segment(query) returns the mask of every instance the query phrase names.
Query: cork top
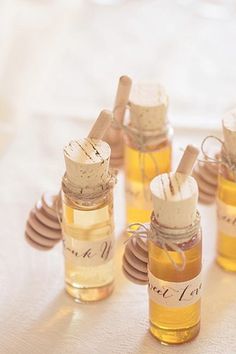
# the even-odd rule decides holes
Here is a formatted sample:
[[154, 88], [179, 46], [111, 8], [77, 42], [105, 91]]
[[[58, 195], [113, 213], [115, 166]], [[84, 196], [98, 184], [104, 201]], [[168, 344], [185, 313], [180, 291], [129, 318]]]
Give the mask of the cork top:
[[236, 163], [236, 108], [228, 113], [224, 116], [222, 121], [223, 129], [224, 141], [224, 145], [232, 161], [232, 162]]
[[64, 156], [65, 160], [67, 177], [71, 183], [81, 188], [88, 188], [103, 184], [107, 181], [109, 173], [109, 165], [111, 150], [108, 144], [104, 141], [90, 138], [85, 138], [72, 141], [64, 148]]
[[147, 83], [141, 83], [133, 86], [130, 97], [130, 125], [136, 129], [145, 130], [163, 130], [168, 121], [167, 116], [168, 102], [168, 98], [162, 86], [157, 84]]
[[198, 189], [196, 181], [193, 177], [177, 172], [168, 173], [162, 174], [154, 178], [151, 182], [150, 187], [152, 195], [154, 209], [154, 213], [158, 221], [158, 223], [164, 226], [172, 228], [184, 228], [194, 223], [196, 215], [198, 196]]

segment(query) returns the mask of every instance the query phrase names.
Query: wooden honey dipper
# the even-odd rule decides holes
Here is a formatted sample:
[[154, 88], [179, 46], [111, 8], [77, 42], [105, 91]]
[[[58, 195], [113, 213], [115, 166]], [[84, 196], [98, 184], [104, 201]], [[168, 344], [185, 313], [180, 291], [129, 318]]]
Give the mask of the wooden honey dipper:
[[[142, 285], [148, 285], [148, 250], [147, 239], [143, 238], [139, 238], [131, 237], [126, 244], [123, 257], [123, 264], [122, 268], [124, 274], [131, 282]], [[195, 147], [191, 145], [188, 145], [185, 150], [176, 172], [187, 175], [191, 175], [192, 169], [195, 162], [200, 151]]]
[[111, 149], [111, 166], [115, 168], [119, 168], [123, 165], [124, 155], [123, 149], [124, 151], [123, 131], [120, 125], [123, 124], [126, 107], [128, 102], [132, 83], [131, 79], [127, 76], [120, 77], [117, 91], [114, 105], [113, 114], [114, 117], [113, 122], [105, 135], [104, 140], [110, 145]]
[[[26, 239], [31, 246], [38, 249], [43, 250], [47, 250], [52, 248], [56, 243], [62, 239], [61, 226], [58, 217], [58, 211], [60, 214], [61, 208], [61, 193], [54, 195], [50, 193], [44, 193], [41, 198], [30, 212], [26, 225], [25, 234]], [[112, 113], [109, 111], [103, 110], [100, 114], [93, 126], [88, 135], [88, 139], [97, 139], [99, 140], [103, 138], [103, 136], [110, 125], [112, 120]]]
[[51, 249], [56, 243], [62, 239], [61, 227], [58, 219], [57, 212], [57, 208], [60, 209], [60, 194], [56, 195], [49, 193], [44, 193], [41, 198], [36, 204], [34, 208], [30, 212], [26, 225], [25, 236], [27, 241], [34, 247], [38, 249], [43, 250]]
[[[199, 191], [199, 202], [203, 204], [211, 204], [215, 202], [217, 190], [218, 180], [218, 165], [217, 163], [213, 163], [203, 162], [199, 161], [194, 168], [192, 175], [196, 180], [198, 185]], [[216, 159], [219, 159], [220, 155], [220, 153], [216, 153], [215, 156]]]

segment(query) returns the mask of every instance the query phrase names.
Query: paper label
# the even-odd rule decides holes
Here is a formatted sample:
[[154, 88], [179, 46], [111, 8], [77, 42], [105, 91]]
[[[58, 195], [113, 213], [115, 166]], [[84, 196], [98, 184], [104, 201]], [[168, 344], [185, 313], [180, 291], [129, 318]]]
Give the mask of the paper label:
[[76, 265], [89, 267], [92, 266], [97, 266], [102, 265], [109, 262], [113, 258], [114, 252], [114, 241], [113, 237], [107, 237], [100, 240], [94, 241], [89, 241], [79, 240], [66, 235], [63, 241], [64, 249], [64, 253], [67, 260], [69, 259], [71, 262], [75, 262]]
[[225, 203], [218, 199], [217, 200], [217, 212], [218, 226], [218, 230], [223, 233], [232, 237], [236, 237], [236, 206], [229, 205]]
[[167, 307], [185, 307], [191, 305], [195, 303], [200, 299], [202, 290], [201, 273], [193, 279], [183, 282], [170, 282], [161, 280], [157, 278], [149, 271], [148, 274], [149, 282], [149, 286], [148, 290], [149, 292], [149, 298], [157, 304]]

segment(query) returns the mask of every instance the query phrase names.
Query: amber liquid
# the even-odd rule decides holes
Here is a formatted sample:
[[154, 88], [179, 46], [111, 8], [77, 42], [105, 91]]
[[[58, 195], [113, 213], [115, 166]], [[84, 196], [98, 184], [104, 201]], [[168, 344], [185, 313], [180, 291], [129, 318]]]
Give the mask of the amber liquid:
[[[180, 344], [191, 340], [198, 334], [200, 327], [200, 319], [201, 301], [199, 300], [194, 304], [184, 307], [168, 307], [160, 305], [149, 299], [149, 309], [150, 331], [160, 342], [168, 344]], [[162, 280], [172, 282], [183, 282], [194, 278], [201, 272], [201, 257], [202, 253], [201, 238], [200, 234], [186, 243], [177, 245], [184, 251], [186, 259], [186, 268], [182, 271], [177, 271], [173, 266], [163, 249], [155, 244], [151, 241], [149, 241], [149, 269], [154, 276]], [[179, 265], [181, 265], [181, 257], [176, 251], [168, 251], [172, 259]]]
[[135, 222], [140, 222], [142, 223], [149, 222], [151, 214], [152, 208], [151, 192], [150, 191], [149, 184], [154, 177], [162, 173], [169, 172], [171, 168], [171, 142], [168, 141], [156, 147], [150, 146], [150, 147], [148, 152], [141, 152], [131, 145], [126, 143], [125, 148], [125, 164], [126, 186], [126, 214], [127, 224]]
[[[81, 260], [75, 256], [76, 251], [76, 241], [91, 241], [91, 249], [94, 242], [106, 238], [113, 239], [113, 205], [112, 194], [93, 206], [80, 206], [72, 202], [64, 194], [62, 203], [63, 213], [63, 234], [64, 242], [65, 264], [65, 287], [67, 292], [77, 301], [98, 301], [110, 295], [113, 290], [114, 274], [113, 259], [103, 264], [93, 266], [81, 265]], [[65, 246], [69, 249], [74, 250], [74, 255], [65, 251]]]
[[[220, 266], [226, 270], [236, 272], [236, 234], [228, 234], [219, 229], [218, 234], [217, 251], [218, 253], [217, 258], [217, 262]], [[225, 212], [225, 216], [230, 216], [231, 222], [233, 222], [234, 217], [236, 221], [236, 183], [225, 178], [220, 174], [218, 181], [218, 195], [219, 201], [221, 201], [227, 205], [227, 208]]]

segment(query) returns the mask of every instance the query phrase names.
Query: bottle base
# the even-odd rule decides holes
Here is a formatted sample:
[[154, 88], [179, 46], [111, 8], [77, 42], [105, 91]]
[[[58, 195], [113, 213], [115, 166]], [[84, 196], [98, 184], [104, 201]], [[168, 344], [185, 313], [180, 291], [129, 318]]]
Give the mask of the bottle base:
[[65, 289], [68, 294], [72, 297], [73, 297], [76, 302], [93, 302], [102, 300], [110, 296], [114, 289], [114, 282], [107, 284], [105, 286], [90, 288], [80, 287], [75, 287], [68, 283], [65, 284]]
[[223, 270], [231, 272], [236, 272], [236, 259], [232, 258], [225, 257], [221, 255], [218, 255], [216, 261], [217, 263]]
[[182, 344], [190, 341], [194, 339], [198, 334], [200, 330], [200, 322], [199, 322], [194, 326], [193, 327], [174, 330], [158, 327], [152, 323], [150, 321], [150, 333], [162, 344], [167, 345], [171, 345]]

